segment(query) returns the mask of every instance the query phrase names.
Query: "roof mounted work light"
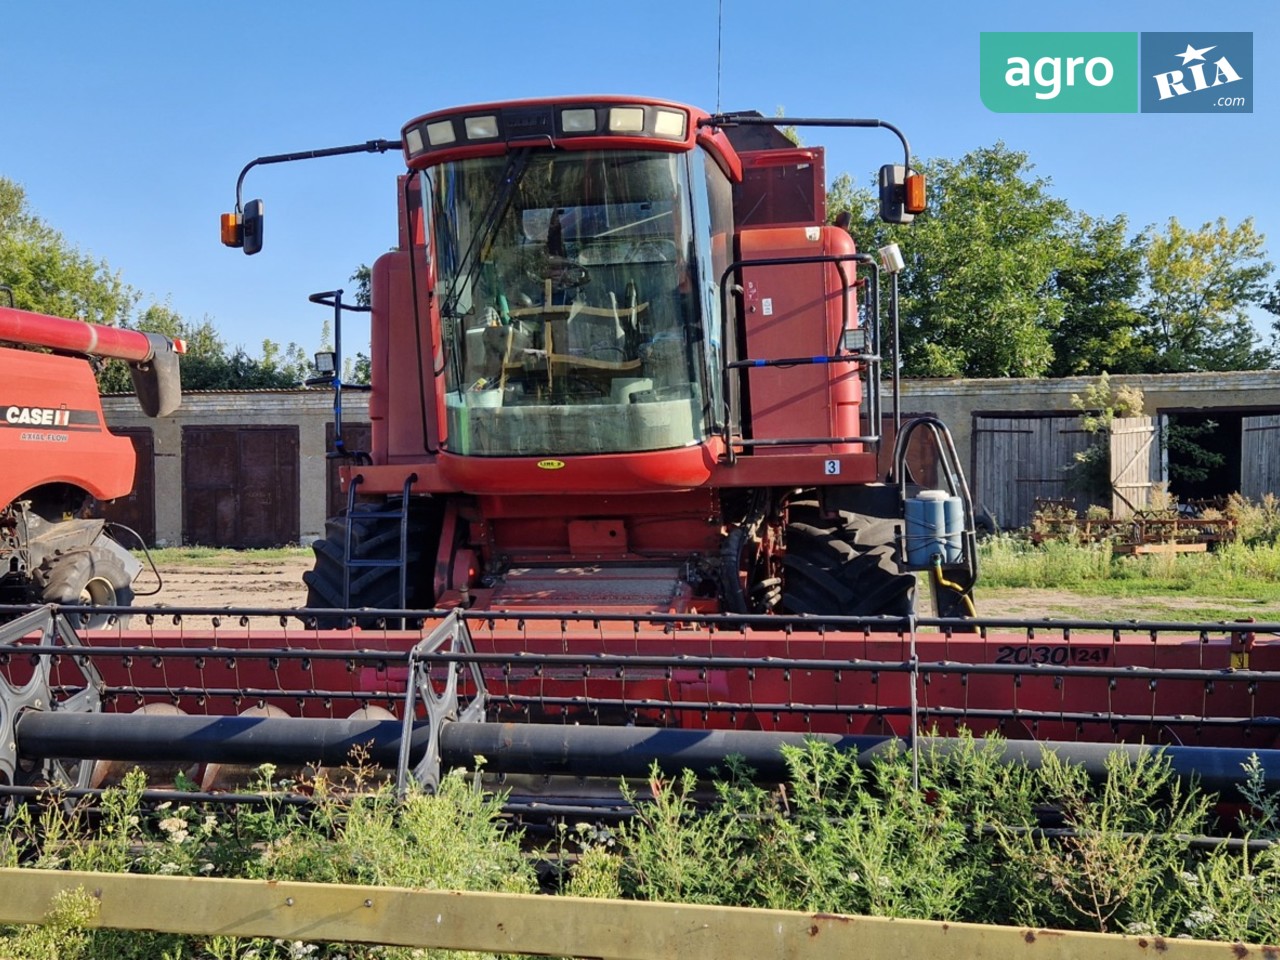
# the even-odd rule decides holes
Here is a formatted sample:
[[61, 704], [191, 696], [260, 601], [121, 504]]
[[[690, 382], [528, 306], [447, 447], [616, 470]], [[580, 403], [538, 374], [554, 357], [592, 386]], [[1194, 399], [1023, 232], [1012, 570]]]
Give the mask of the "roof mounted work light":
[[579, 137], [622, 136], [684, 141], [689, 131], [689, 112], [674, 105], [647, 103], [587, 102], [572, 103], [537, 102], [504, 106], [463, 108], [455, 113], [433, 115], [413, 121], [404, 128], [404, 143], [408, 160], [439, 151], [529, 140], [546, 142]]

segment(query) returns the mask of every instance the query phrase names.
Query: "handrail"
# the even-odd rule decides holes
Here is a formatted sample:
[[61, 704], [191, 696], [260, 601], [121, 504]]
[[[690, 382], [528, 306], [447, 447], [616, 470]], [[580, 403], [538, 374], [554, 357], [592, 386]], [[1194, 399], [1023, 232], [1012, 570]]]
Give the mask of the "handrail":
[[[732, 466], [736, 461], [735, 446], [804, 446], [858, 442], [878, 444], [880, 439], [879, 421], [870, 419], [880, 412], [879, 383], [882, 357], [880, 352], [878, 263], [866, 253], [739, 259], [728, 264], [719, 278], [720, 300], [720, 343], [729, 343], [729, 281], [741, 268], [748, 267], [830, 264], [836, 268], [841, 280], [841, 331], [830, 355], [815, 357], [755, 359], [746, 358], [725, 363], [721, 375], [723, 422], [719, 424], [727, 462]], [[837, 437], [757, 440], [733, 436], [733, 426], [739, 414], [731, 377], [743, 370], [768, 366], [787, 367], [834, 362], [863, 363], [867, 373], [867, 402], [862, 415], [871, 421], [872, 429], [857, 438]], [[844, 335], [851, 329], [850, 294], [857, 282], [851, 284], [844, 265], [850, 263], [869, 265], [876, 271], [872, 294], [871, 319], [867, 326], [870, 332], [870, 350], [844, 351]], [[896, 384], [898, 374], [895, 363], [893, 375]]]

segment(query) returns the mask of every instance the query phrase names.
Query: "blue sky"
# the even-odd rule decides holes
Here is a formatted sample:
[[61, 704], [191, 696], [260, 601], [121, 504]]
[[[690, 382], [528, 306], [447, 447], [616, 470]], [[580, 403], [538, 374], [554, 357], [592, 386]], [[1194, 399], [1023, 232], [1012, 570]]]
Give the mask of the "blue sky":
[[[128, 283], [192, 319], [211, 317], [227, 342], [258, 354], [263, 337], [315, 349], [327, 312], [306, 302], [308, 293], [346, 285], [352, 271], [394, 245], [397, 155], [348, 157], [264, 168], [249, 173], [245, 196], [265, 199], [266, 250], [252, 259], [219, 245], [217, 215], [233, 206], [235, 177], [246, 161], [261, 155], [397, 137], [402, 122], [433, 109], [487, 100], [579, 93], [644, 93], [711, 108], [784, 110], [792, 116], [881, 117], [905, 130], [917, 157], [953, 157], [999, 140], [1027, 153], [1072, 206], [1098, 216], [1128, 215], [1135, 229], [1176, 216], [1185, 224], [1253, 216], [1280, 264], [1280, 192], [1276, 191], [1280, 5], [1262, 0], [1202, 2], [1129, 0], [879, 3], [723, 0], [722, 72], [717, 76], [717, 0], [443, 3], [426, 0], [158, 2], [48, 2], [9, 3], [0, 18], [0, 174], [23, 184], [32, 209], [86, 253], [107, 261]], [[979, 32], [984, 31], [1253, 31], [1255, 113], [1244, 115], [1022, 115], [990, 113], [979, 100]], [[828, 175], [849, 170], [859, 181], [898, 156], [896, 140], [882, 131], [812, 131], [805, 139], [828, 146]]]

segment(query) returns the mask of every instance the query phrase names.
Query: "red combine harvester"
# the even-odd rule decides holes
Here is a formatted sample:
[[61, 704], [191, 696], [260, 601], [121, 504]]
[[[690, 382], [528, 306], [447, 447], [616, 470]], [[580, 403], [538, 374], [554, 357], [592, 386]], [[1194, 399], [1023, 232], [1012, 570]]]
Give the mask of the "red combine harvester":
[[[779, 777], [778, 743], [818, 734], [871, 756], [890, 739], [998, 730], [1012, 759], [1034, 762], [1043, 747], [1096, 766], [1117, 743], [1167, 744], [1179, 768], [1228, 785], [1251, 750], [1275, 777], [1277, 650], [1269, 626], [980, 621], [970, 599], [976, 573], [973, 507], [947, 428], [932, 418], [902, 423], [897, 405], [897, 248], [866, 255], [826, 214], [822, 149], [796, 146], [759, 114], [712, 114], [645, 98], [591, 97], [489, 104], [431, 113], [406, 123], [400, 139], [258, 158], [241, 172], [235, 213], [223, 216], [223, 242], [256, 254], [263, 244], [262, 202], [239, 200], [245, 174], [256, 165], [401, 148], [408, 169], [398, 178], [399, 244], [373, 265], [370, 308], [350, 306], [336, 290], [311, 297], [333, 310], [336, 344], [348, 311], [371, 312], [370, 447], [353, 450], [342, 433], [341, 350], [320, 358], [335, 389], [335, 447], [349, 504], [316, 545], [306, 610], [150, 610], [146, 629], [73, 634], [60, 608], [35, 611], [0, 635], [44, 664], [5, 689], [11, 794], [59, 777], [83, 792], [97, 786], [90, 766], [57, 757], [192, 763], [214, 797], [222, 764], [343, 761], [354, 745], [423, 785], [482, 754], [496, 774], [643, 775], [651, 762], [703, 771], [737, 752], [766, 777]], [[924, 186], [901, 132], [880, 120], [795, 120], [790, 125], [886, 129], [900, 139], [904, 162], [880, 169], [881, 217], [903, 224], [924, 208]], [[917, 576], [928, 577], [935, 617], [915, 614]]]
[[[681, 105], [621, 97], [485, 105], [425, 115], [404, 127], [400, 245], [372, 270], [371, 449], [362, 454], [339, 446], [351, 506], [317, 546], [308, 606], [337, 608], [589, 609], [595, 612], [900, 615], [912, 611], [916, 580], [900, 547], [904, 510], [900, 486], [882, 483], [878, 263], [856, 249], [846, 229], [826, 225], [822, 149], [797, 147], [758, 117], [711, 117]], [[939, 600], [950, 612], [963, 610], [973, 580], [969, 509], [959, 468], [947, 459], [953, 489], [935, 503], [955, 521], [944, 550], [922, 556], [944, 561]], [[923, 179], [905, 174], [910, 155], [902, 167], [886, 167], [883, 205], [889, 218], [904, 222], [923, 206]], [[261, 244], [261, 204], [228, 218], [227, 240], [252, 252]], [[316, 296], [334, 307], [336, 330], [346, 307], [337, 293]]]
[[[0, 457], [6, 466], [0, 477], [0, 603], [47, 603], [128, 606], [133, 598], [132, 584], [143, 565], [109, 535], [104, 520], [83, 517], [87, 505], [127, 495], [134, 486], [135, 456], [131, 442], [107, 432], [94, 374], [85, 357], [118, 358], [128, 363], [142, 408], [150, 417], [168, 415], [180, 404], [180, 389], [177, 358], [184, 345], [160, 336], [27, 312], [0, 304], [0, 343], [16, 346], [0, 346]], [[109, 617], [100, 613], [85, 620], [87, 626], [103, 625]]]

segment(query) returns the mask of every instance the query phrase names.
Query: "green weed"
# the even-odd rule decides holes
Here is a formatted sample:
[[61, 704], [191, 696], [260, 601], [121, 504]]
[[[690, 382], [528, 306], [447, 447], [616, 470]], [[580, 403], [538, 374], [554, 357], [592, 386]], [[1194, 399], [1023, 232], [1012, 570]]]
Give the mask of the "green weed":
[[981, 587], [997, 589], [1021, 588], [1060, 589], [1088, 596], [1149, 596], [1170, 595], [1219, 601], [1235, 598], [1256, 602], [1280, 601], [1280, 545], [1225, 544], [1215, 551], [1204, 553], [1122, 556], [1114, 553], [1109, 542], [1075, 544], [1056, 540], [1037, 545], [1010, 535], [1000, 535], [980, 544]]
[[[135, 769], [118, 786], [105, 792], [96, 813], [49, 804], [38, 815], [21, 806], [0, 827], [0, 854], [7, 866], [200, 876], [222, 876], [527, 893], [536, 890], [534, 866], [521, 850], [521, 836], [501, 819], [502, 797], [484, 794], [461, 770], [445, 776], [436, 795], [414, 792], [399, 801], [388, 786], [372, 783], [358, 767], [347, 780], [366, 791], [347, 797], [334, 795], [323, 778], [307, 784], [318, 800], [310, 809], [269, 802], [280, 786], [268, 764], [253, 788], [269, 794], [266, 806], [226, 808], [162, 803], [149, 810], [140, 803], [146, 777]], [[194, 937], [84, 928], [91, 916], [75, 898], [57, 906], [43, 926], [0, 929], [0, 956], [110, 960], [174, 957], [275, 960], [431, 957], [438, 960], [460, 955], [451, 952], [308, 944], [256, 938]]]
[[[294, 559], [304, 557], [309, 559], [312, 555], [310, 548], [295, 546], [246, 550], [233, 550], [221, 547], [191, 546], [153, 548], [148, 552], [158, 568], [167, 568], [189, 566], [204, 566], [231, 567], [243, 564], [247, 561], [273, 561]], [[143, 559], [142, 551], [135, 551], [136, 555]]]
[[[135, 773], [105, 795], [96, 814], [51, 804], [38, 814], [21, 805], [0, 827], [0, 852], [6, 865], [372, 884], [438, 889], [534, 892], [536, 858], [572, 865], [561, 874], [560, 890], [573, 895], [761, 907], [1265, 942], [1280, 939], [1280, 857], [1276, 850], [1194, 849], [1190, 838], [1212, 832], [1213, 797], [1175, 777], [1166, 759], [1156, 751], [1135, 761], [1114, 753], [1098, 780], [1047, 752], [1038, 765], [1007, 765], [998, 739], [965, 737], [912, 754], [892, 747], [867, 758], [816, 740], [784, 750], [790, 776], [785, 784], [764, 788], [732, 757], [715, 783], [700, 785], [692, 774], [666, 775], [656, 767], [642, 787], [622, 787], [637, 816], [613, 828], [587, 822], [562, 827], [551, 849], [533, 855], [500, 813], [503, 797], [482, 793], [478, 774], [449, 773], [436, 794], [412, 793], [402, 800], [358, 765], [347, 777], [361, 792], [342, 796], [323, 778], [307, 783], [316, 803], [306, 808], [272, 802], [230, 809], [142, 803], [143, 775]], [[82, 894], [66, 894], [42, 926], [0, 929], [0, 956], [84, 958], [178, 957], [247, 960], [451, 956], [446, 953], [223, 937], [187, 937], [92, 929], [94, 903]], [[1248, 805], [1238, 825], [1252, 839], [1280, 836], [1280, 794], [1271, 791], [1257, 759], [1243, 768], [1240, 789]], [[257, 791], [278, 790], [274, 769], [264, 767]], [[1044, 830], [1046, 813], [1058, 824]]]

